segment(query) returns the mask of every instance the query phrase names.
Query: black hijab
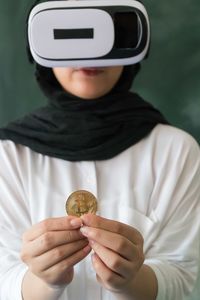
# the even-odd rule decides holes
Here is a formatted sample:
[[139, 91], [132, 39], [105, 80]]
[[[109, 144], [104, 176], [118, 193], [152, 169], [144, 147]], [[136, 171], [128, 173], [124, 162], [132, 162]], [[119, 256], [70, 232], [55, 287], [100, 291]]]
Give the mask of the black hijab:
[[56, 79], [51, 69], [46, 68], [36, 65], [36, 77], [40, 87], [48, 99], [47, 105], [20, 119], [10, 123], [5, 127], [0, 130], [0, 138], [4, 140], [10, 140], [14, 142], [28, 147], [34, 151], [49, 156], [71, 161], [98, 160], [102, 160], [112, 158], [124, 150], [137, 143], [148, 135], [155, 126], [159, 123], [168, 123], [161, 113], [150, 104], [146, 102], [138, 95], [129, 91], [134, 78], [140, 69], [140, 65], [126, 66], [118, 82], [111, 92], [104, 96], [95, 100], [84, 100], [65, 92]]

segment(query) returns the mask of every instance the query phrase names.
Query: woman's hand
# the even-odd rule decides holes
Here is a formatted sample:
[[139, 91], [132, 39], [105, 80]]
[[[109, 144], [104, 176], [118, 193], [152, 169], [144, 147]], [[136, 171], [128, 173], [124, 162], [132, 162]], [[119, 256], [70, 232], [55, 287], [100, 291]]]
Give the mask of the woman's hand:
[[21, 260], [28, 265], [30, 271], [45, 282], [49, 286], [53, 288], [58, 288], [68, 284], [73, 280], [73, 266], [87, 256], [91, 249], [91, 248], [88, 244], [88, 240], [81, 234], [80, 229], [82, 223], [82, 219], [69, 216], [69, 217], [47, 219], [35, 225], [23, 234], [23, 243], [21, 251]]
[[81, 229], [81, 232], [87, 237], [94, 252], [92, 259], [93, 266], [97, 275], [97, 279], [103, 287], [114, 293], [126, 294], [126, 290], [130, 290], [129, 287], [133, 282], [144, 261], [143, 246], [143, 239], [140, 233], [135, 229], [125, 224], [89, 214], [81, 217], [84, 225]]

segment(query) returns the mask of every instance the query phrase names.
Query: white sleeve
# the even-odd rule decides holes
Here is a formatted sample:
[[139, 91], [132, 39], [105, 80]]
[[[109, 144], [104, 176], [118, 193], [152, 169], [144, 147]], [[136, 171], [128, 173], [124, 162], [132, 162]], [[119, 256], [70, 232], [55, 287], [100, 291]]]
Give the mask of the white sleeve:
[[30, 221], [26, 205], [25, 198], [26, 198], [23, 186], [23, 180], [20, 171], [20, 162], [18, 159], [15, 148], [8, 142], [5, 141], [0, 143], [0, 299], [5, 300], [22, 300], [21, 291], [21, 285], [24, 275], [27, 270], [26, 266], [20, 259], [19, 253], [20, 253], [23, 232], [30, 226]]
[[151, 197], [152, 203], [156, 203], [153, 209], [158, 221], [158, 232], [147, 251], [145, 263], [153, 269], [157, 277], [158, 283], [158, 291], [157, 300], [183, 300], [192, 290], [197, 278], [199, 261], [200, 245], [200, 172], [200, 152], [199, 147], [190, 136], [186, 136], [183, 141], [180, 138], [171, 148], [169, 139], [168, 145], [163, 142], [164, 149], [162, 145], [158, 145], [163, 149], [162, 153], [155, 149], [155, 155], [158, 159], [155, 168], [155, 187]]

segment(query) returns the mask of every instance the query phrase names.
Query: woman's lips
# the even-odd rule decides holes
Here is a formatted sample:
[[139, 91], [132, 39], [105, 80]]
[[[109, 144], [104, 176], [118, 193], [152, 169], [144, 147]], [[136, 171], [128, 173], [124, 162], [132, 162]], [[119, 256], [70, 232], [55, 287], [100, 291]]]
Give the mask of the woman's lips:
[[103, 72], [103, 69], [97, 68], [81, 68], [76, 70], [82, 73], [87, 76], [97, 76]]

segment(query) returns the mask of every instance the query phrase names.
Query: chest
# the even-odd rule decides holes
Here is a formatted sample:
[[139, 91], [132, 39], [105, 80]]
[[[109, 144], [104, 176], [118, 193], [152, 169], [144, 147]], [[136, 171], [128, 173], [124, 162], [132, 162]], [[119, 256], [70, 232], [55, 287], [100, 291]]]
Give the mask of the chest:
[[96, 162], [70, 162], [54, 159], [48, 159], [35, 163], [30, 166], [31, 169], [25, 177], [27, 190], [27, 204], [29, 207], [32, 223], [37, 223], [45, 218], [66, 216], [65, 207], [66, 200], [71, 193], [77, 190], [82, 189], [92, 192], [98, 200], [98, 214], [104, 217], [120, 221], [135, 227], [145, 235], [152, 226], [151, 214], [151, 195], [153, 187], [153, 173], [151, 167], [150, 161], [146, 160], [139, 161], [137, 157], [127, 157], [124, 155], [123, 160], [121, 156], [108, 161]]

